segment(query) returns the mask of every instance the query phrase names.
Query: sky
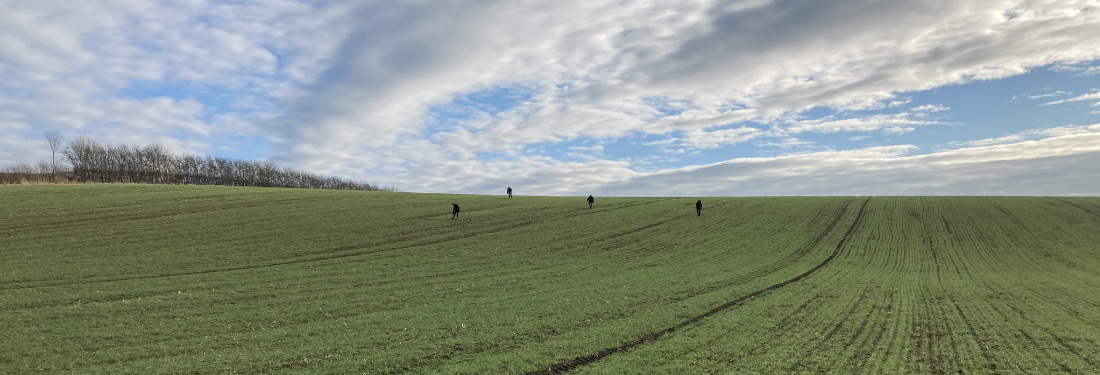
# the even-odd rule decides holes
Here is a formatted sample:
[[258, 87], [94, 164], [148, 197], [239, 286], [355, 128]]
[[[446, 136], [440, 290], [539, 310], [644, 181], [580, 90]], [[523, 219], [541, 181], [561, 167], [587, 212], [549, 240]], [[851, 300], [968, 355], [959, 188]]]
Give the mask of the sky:
[[1100, 195], [1100, 0], [1032, 1], [787, 0], [697, 1], [508, 0], [504, 1], [92, 0], [75, 2], [0, 0], [0, 165], [50, 159], [45, 131], [60, 131], [68, 141], [84, 135], [106, 144], [162, 144], [178, 152], [275, 161], [283, 166], [416, 192], [502, 194], [509, 185], [518, 195], [679, 196], [843, 195]]

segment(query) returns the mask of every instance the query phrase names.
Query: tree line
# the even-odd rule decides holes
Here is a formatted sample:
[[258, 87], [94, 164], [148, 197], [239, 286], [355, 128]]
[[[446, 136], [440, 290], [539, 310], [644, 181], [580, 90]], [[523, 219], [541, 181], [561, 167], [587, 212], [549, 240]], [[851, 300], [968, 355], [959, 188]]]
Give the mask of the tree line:
[[62, 173], [55, 173], [49, 162], [42, 161], [36, 164], [21, 163], [5, 166], [0, 169], [0, 185], [7, 184], [38, 183], [45, 183], [56, 182], [67, 179]]
[[69, 164], [61, 167], [42, 161], [38, 165], [18, 164], [0, 170], [0, 183], [51, 182], [62, 180], [77, 182], [172, 184], [303, 188], [350, 190], [391, 191], [395, 190], [366, 183], [326, 176], [280, 167], [275, 162], [232, 159], [208, 155], [203, 156], [173, 153], [163, 145], [153, 144], [144, 146], [112, 145], [99, 144], [89, 138], [81, 137], [67, 144], [61, 152]]

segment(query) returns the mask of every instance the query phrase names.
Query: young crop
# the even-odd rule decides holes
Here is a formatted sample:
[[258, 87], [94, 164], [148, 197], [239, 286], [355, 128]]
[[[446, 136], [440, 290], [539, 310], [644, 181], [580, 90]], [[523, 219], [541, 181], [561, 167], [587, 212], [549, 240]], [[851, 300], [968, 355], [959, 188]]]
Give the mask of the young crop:
[[[1100, 200], [1089, 198], [863, 197], [724, 198], [708, 200], [705, 214], [697, 217], [692, 198], [602, 198], [593, 211], [577, 197], [502, 197], [174, 185], [7, 186], [0, 198], [0, 354], [0, 373], [61, 372], [100, 373], [525, 373], [554, 370], [581, 373], [1092, 373], [1100, 371], [1100, 296]], [[462, 220], [451, 220], [451, 202], [462, 204]]]

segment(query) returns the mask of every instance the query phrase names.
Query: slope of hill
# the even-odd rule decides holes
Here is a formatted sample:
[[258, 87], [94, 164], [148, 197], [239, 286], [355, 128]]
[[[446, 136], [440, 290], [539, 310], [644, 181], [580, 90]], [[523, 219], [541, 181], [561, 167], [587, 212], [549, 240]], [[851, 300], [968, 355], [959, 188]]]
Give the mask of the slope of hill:
[[[506, 197], [172, 185], [73, 185], [0, 188], [0, 338], [0, 373], [63, 372], [98, 373], [521, 373], [544, 370], [584, 373], [993, 373], [1100, 373], [1100, 198], [872, 197], [704, 198], [703, 216], [695, 216], [693, 198], [598, 198], [593, 210], [579, 197]], [[451, 202], [462, 205], [461, 218], [451, 220]]]

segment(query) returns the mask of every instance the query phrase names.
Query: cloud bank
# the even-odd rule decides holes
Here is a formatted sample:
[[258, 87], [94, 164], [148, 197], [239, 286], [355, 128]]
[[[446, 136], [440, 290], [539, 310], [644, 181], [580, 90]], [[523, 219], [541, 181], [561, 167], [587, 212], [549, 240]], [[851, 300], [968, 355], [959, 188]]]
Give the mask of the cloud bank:
[[[654, 1], [471, 1], [437, 2], [256, 0], [235, 2], [175, 1], [141, 4], [107, 0], [64, 4], [0, 1], [0, 96], [0, 162], [36, 160], [45, 153], [33, 143], [46, 128], [111, 142], [160, 142], [181, 150], [216, 153], [262, 143], [252, 157], [272, 159], [296, 168], [370, 181], [411, 191], [493, 193], [510, 184], [528, 194], [583, 194], [592, 191], [621, 195], [782, 194], [1082, 194], [1093, 190], [1035, 177], [1094, 168], [1081, 160], [1095, 151], [1070, 140], [1092, 140], [1092, 133], [1033, 139], [1017, 135], [1016, 142], [941, 140], [953, 149], [934, 151], [899, 142], [842, 150], [817, 139], [835, 133], [852, 143], [959, 125], [946, 118], [957, 104], [911, 105], [906, 93], [1016, 76], [1045, 65], [1087, 76], [1093, 68], [1082, 65], [1100, 58], [1100, 8], [1095, 1], [892, 1], [850, 0], [826, 2], [771, 0], [662, 2]], [[715, 155], [739, 147], [777, 147], [793, 153], [766, 158], [731, 156], [719, 163], [683, 164], [682, 155]], [[615, 154], [612, 144], [640, 139], [631, 155]], [[1049, 103], [1092, 100], [1096, 94], [1085, 94]]]
[[1082, 127], [1051, 129], [1045, 134], [1064, 134], [1036, 140], [1025, 140], [1026, 134], [1014, 138], [1014, 142], [991, 140], [975, 144], [994, 144], [989, 146], [976, 146], [921, 155], [907, 156], [914, 146], [886, 146], [844, 151], [834, 151], [770, 158], [748, 158], [639, 176], [602, 186], [603, 194], [628, 196], [643, 195], [656, 191], [662, 196], [729, 195], [1100, 195], [1100, 186], [1096, 177], [1100, 170], [1096, 162], [1100, 156], [1100, 124]]

